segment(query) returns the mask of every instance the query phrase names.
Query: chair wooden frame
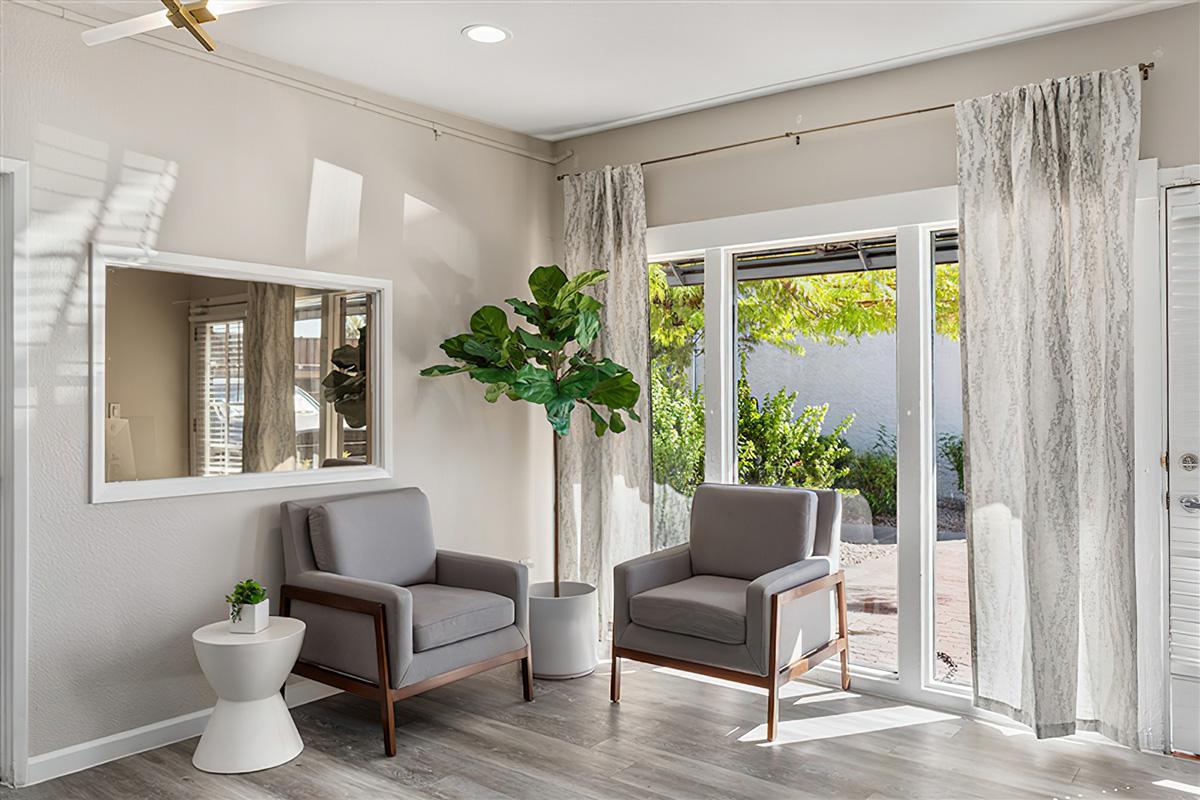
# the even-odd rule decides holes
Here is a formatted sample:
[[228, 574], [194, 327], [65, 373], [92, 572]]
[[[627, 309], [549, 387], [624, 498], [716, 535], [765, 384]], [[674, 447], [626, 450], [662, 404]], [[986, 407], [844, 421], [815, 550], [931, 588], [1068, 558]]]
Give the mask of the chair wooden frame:
[[515, 661], [520, 661], [524, 700], [533, 700], [533, 681], [531, 651], [529, 645], [428, 678], [413, 685], [391, 688], [386, 611], [384, 604], [347, 595], [285, 584], [281, 588], [281, 616], [291, 616], [291, 602], [295, 600], [367, 615], [373, 618], [378, 677], [375, 683], [300, 659], [293, 667], [291, 673], [379, 702], [386, 755], [395, 756], [397, 751], [394, 703], [404, 699]]
[[622, 658], [680, 670], [766, 689], [768, 693], [767, 724], [767, 741], [775, 741], [778, 727], [780, 687], [835, 654], [840, 656], [842, 690], [850, 688], [848, 635], [844, 570], [835, 573], [771, 596], [769, 664], [778, 664], [781, 609], [784, 605], [823, 590], [833, 589], [836, 597], [838, 622], [838, 636], [770, 674], [763, 676], [681, 660], [613, 645], [610, 696], [612, 703], [620, 703], [620, 662]]

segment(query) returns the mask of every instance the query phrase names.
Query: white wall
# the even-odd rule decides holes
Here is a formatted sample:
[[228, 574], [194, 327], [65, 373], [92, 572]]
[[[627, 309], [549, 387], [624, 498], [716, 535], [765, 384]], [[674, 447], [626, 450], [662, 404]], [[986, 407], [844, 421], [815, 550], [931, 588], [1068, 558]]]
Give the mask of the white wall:
[[[88, 504], [87, 327], [85, 244], [89, 239], [146, 244], [165, 250], [390, 278], [395, 282], [394, 385], [395, 480], [355, 486], [356, 491], [417, 484], [429, 493], [440, 545], [512, 558], [535, 557], [539, 574], [548, 568], [549, 494], [536, 486], [549, 471], [544, 420], [516, 403], [490, 407], [466, 380], [419, 380], [417, 370], [438, 358], [437, 342], [462, 329], [475, 306], [521, 292], [529, 268], [550, 258], [551, 169], [543, 163], [446, 136], [306, 91], [221, 66], [221, 58], [192, 58], [132, 40], [89, 49], [80, 45], [78, 24], [6, 2], [0, 54], [4, 86], [0, 154], [32, 162], [32, 292], [31, 369], [33, 392], [31, 487], [31, 753], [36, 755], [205, 708], [215, 700], [197, 667], [189, 639], [192, 629], [223, 615], [222, 597], [236, 579], [255, 574], [276, 588], [282, 575], [277, 508], [283, 499], [348, 491], [345, 486], [95, 505]], [[449, 121], [528, 148], [545, 145], [461, 120]], [[357, 229], [345, 208], [354, 201], [355, 175], [362, 177]], [[275, 71], [316, 80], [275, 64]]]

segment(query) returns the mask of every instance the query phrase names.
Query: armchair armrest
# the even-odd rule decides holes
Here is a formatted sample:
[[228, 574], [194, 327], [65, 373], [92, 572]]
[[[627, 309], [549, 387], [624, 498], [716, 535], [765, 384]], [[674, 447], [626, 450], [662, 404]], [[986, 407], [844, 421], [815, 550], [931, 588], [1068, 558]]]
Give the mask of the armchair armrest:
[[374, 682], [380, 672], [373, 619], [378, 611], [382, 616], [387, 646], [388, 679], [392, 687], [398, 686], [413, 657], [412, 629], [412, 595], [405, 587], [317, 570], [308, 570], [295, 575], [282, 587], [283, 612], [303, 620], [309, 625], [300, 659]]
[[[760, 576], [747, 587], [746, 643], [750, 653], [764, 674], [769, 674], [769, 649], [772, 619], [772, 604], [777, 596], [782, 605], [809, 595], [823, 588], [833, 589], [833, 581], [826, 586], [820, 580], [831, 576], [828, 558], [816, 557], [796, 562]], [[802, 638], [802, 626], [806, 623], [820, 625], [820, 619], [802, 619], [798, 609], [780, 610], [781, 639], [784, 643], [785, 658], [791, 654], [792, 646]], [[824, 612], [824, 625], [829, 624], [829, 611]]]
[[692, 577], [690, 545], [682, 544], [621, 563], [614, 568], [614, 584], [613, 589], [614, 611], [613, 618], [614, 642], [619, 642], [621, 631], [630, 623], [629, 610], [629, 599], [636, 594]]
[[528, 641], [528, 569], [524, 564], [491, 557], [447, 551], [438, 549], [436, 557], [436, 578], [437, 584], [490, 592], [507, 597], [512, 600], [514, 606], [515, 624]]

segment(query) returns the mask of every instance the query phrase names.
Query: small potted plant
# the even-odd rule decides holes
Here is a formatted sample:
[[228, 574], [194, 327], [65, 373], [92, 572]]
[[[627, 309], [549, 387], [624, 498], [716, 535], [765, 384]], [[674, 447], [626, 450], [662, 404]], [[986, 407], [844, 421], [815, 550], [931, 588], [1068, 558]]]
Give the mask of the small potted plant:
[[225, 599], [229, 607], [230, 631], [236, 633], [255, 634], [267, 628], [269, 624], [269, 601], [264, 587], [254, 579], [248, 578], [236, 584], [231, 594], [226, 595]]

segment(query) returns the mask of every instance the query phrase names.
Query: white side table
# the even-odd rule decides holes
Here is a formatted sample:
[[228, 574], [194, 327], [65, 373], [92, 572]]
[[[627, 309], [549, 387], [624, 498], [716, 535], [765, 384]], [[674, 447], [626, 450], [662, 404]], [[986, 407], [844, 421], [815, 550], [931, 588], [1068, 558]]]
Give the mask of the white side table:
[[280, 691], [300, 652], [306, 625], [298, 619], [272, 616], [268, 628], [256, 634], [230, 633], [228, 620], [208, 625], [193, 632], [194, 648], [202, 670], [219, 698], [193, 757], [193, 765], [204, 772], [229, 774], [262, 770], [286, 763], [301, 753], [303, 744]]

